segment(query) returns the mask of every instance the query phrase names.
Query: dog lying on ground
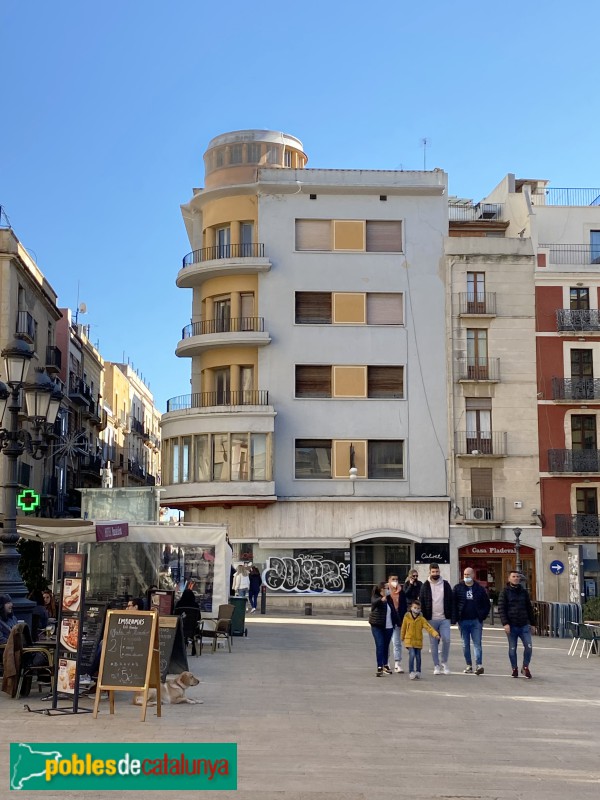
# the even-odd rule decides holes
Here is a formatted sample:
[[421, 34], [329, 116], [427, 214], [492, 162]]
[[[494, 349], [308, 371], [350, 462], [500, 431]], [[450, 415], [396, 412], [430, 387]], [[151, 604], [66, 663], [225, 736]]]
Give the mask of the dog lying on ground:
[[[171, 678], [161, 685], [161, 699], [163, 704], [202, 704], [204, 701], [186, 697], [185, 693], [188, 687], [199, 685], [200, 680], [189, 671], [184, 671], [181, 674]], [[157, 705], [157, 696], [156, 689], [152, 688], [148, 690], [148, 705]], [[143, 692], [137, 692], [132, 700], [132, 704], [137, 705], [142, 705], [143, 701]]]

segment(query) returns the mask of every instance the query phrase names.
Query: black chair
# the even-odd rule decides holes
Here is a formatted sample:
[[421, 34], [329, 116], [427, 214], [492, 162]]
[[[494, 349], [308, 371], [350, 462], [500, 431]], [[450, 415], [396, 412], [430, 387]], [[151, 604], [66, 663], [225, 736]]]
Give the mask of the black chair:
[[196, 643], [201, 615], [200, 609], [196, 607], [180, 607], [174, 609], [174, 614], [182, 618], [183, 631], [186, 647], [190, 642], [192, 646], [191, 656], [197, 656]]
[[228, 645], [229, 652], [231, 652], [232, 636], [231, 631], [232, 619], [235, 608], [232, 604], [219, 605], [217, 620], [206, 620], [206, 622], [214, 625], [214, 629], [206, 629], [203, 622], [199, 635], [200, 653], [202, 652], [202, 638], [208, 638], [212, 639], [212, 653], [216, 651], [218, 640], [225, 640]]

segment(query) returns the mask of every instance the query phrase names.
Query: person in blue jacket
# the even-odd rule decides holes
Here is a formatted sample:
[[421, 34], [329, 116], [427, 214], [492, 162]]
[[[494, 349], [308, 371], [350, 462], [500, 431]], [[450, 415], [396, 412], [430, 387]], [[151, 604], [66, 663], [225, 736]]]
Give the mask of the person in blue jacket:
[[475, 579], [475, 574], [472, 568], [468, 567], [463, 570], [463, 580], [454, 587], [452, 601], [452, 624], [458, 624], [463, 644], [463, 649], [466, 666], [464, 673], [473, 673], [473, 666], [471, 652], [471, 641], [472, 639], [475, 656], [475, 674], [480, 675], [484, 673], [482, 653], [482, 641], [483, 623], [489, 614], [490, 608], [490, 602], [486, 591]]

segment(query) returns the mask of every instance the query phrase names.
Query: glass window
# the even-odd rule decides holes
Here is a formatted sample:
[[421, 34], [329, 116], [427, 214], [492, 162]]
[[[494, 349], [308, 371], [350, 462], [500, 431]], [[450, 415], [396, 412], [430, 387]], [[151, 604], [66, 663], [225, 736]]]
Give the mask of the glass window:
[[404, 477], [403, 460], [403, 441], [399, 440], [384, 440], [380, 441], [368, 441], [368, 477], [371, 479], [401, 479]]
[[231, 481], [245, 480], [249, 480], [249, 459], [248, 434], [231, 433]]
[[257, 481], [262, 480], [267, 480], [267, 434], [251, 434], [251, 457], [252, 479]]
[[229, 459], [228, 444], [228, 434], [214, 434], [212, 438], [213, 447], [212, 450], [212, 479], [216, 481], [222, 481], [229, 480], [229, 472], [228, 463]]
[[172, 483], [180, 483], [180, 454], [179, 439], [172, 439]]
[[259, 163], [261, 158], [261, 143], [248, 143], [247, 146], [247, 163]]
[[190, 436], [182, 437], [181, 444], [181, 453], [182, 457], [181, 474], [181, 482], [185, 483], [190, 481], [191, 457], [192, 440]]
[[295, 477], [303, 479], [318, 479], [331, 478], [331, 451], [332, 449], [331, 440], [296, 440], [295, 453]]
[[252, 222], [243, 222], [240, 226], [240, 255], [243, 257], [251, 257], [253, 253], [254, 226]]
[[243, 159], [243, 144], [233, 144], [230, 149], [230, 164], [241, 164]]

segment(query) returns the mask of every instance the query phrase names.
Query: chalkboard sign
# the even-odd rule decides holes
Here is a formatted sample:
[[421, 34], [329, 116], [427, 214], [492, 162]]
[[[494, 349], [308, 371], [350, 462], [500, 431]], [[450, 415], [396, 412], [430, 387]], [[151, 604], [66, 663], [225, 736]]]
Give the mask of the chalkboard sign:
[[176, 616], [159, 617], [159, 636], [160, 666], [161, 682], [165, 681], [167, 674], [178, 673], [188, 670], [187, 654], [183, 632], [181, 617]]
[[107, 604], [102, 602], [95, 602], [90, 600], [85, 602], [85, 610], [83, 628], [84, 638], [81, 646], [80, 663], [82, 672], [90, 674], [93, 663], [102, 637]]
[[114, 691], [132, 691], [142, 693], [141, 703], [142, 707], [141, 721], [145, 720], [149, 688], [155, 688], [157, 693], [157, 716], [161, 715], [158, 621], [158, 615], [152, 611], [143, 611], [111, 610], [107, 612], [101, 660], [94, 707], [94, 719], [97, 715], [102, 691], [109, 690], [110, 714], [114, 713]]

